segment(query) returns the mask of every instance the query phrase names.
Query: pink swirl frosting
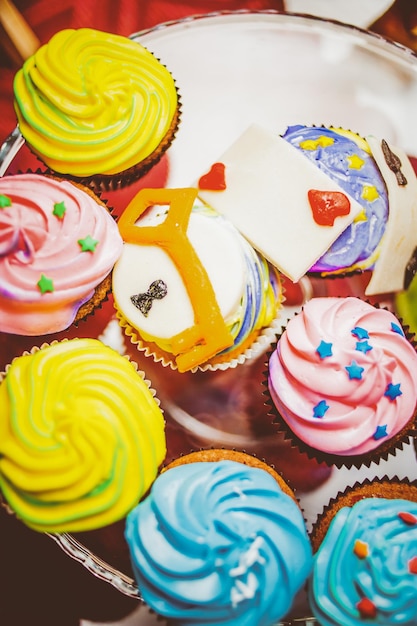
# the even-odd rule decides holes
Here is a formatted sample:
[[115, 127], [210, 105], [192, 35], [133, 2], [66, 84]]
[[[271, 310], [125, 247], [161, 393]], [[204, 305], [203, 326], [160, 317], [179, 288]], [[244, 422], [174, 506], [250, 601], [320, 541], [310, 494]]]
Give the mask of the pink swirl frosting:
[[60, 181], [36, 174], [21, 174], [0, 178], [0, 330], [9, 333], [32, 335], [52, 333], [67, 328], [73, 321], [80, 306], [92, 297], [95, 288], [109, 273], [121, 253], [123, 243], [116, 224], [108, 211], [87, 192], [67, 181]]
[[269, 362], [269, 391], [278, 411], [296, 436], [314, 449], [342, 456], [360, 455], [371, 451], [401, 431], [414, 414], [417, 396], [417, 355], [396, 317], [388, 310], [376, 308], [354, 297], [344, 298], [314, 298], [306, 304], [301, 313], [290, 320]]

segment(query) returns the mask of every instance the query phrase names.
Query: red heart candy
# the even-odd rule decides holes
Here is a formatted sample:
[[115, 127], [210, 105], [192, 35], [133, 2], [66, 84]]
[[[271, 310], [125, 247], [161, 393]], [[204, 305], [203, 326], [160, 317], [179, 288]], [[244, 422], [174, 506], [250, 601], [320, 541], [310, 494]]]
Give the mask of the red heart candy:
[[323, 191], [312, 189], [308, 190], [308, 198], [312, 211], [315, 222], [320, 225], [327, 226], [333, 226], [336, 218], [340, 216], [348, 215], [350, 211], [350, 202], [348, 198], [344, 193], [335, 191]]
[[199, 179], [198, 184], [199, 188], [205, 190], [220, 191], [226, 189], [225, 174], [225, 165], [219, 162], [213, 164], [209, 172], [204, 175]]

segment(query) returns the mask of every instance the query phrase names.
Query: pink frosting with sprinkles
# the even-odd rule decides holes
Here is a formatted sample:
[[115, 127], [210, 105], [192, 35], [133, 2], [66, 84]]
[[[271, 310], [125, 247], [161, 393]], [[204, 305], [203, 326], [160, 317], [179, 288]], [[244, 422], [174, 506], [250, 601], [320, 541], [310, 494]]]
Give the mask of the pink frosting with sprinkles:
[[278, 411], [295, 435], [310, 447], [323, 452], [342, 456], [361, 455], [373, 450], [402, 430], [414, 414], [417, 398], [417, 353], [405, 335], [400, 323], [390, 311], [377, 308], [354, 297], [342, 298], [314, 298], [306, 304], [301, 312], [290, 320], [269, 361], [269, 391]]
[[121, 253], [123, 244], [116, 223], [107, 210], [85, 191], [67, 181], [59, 181], [36, 174], [21, 174], [0, 178], [0, 331], [17, 334], [36, 335], [51, 333], [67, 328], [73, 321], [80, 306], [92, 297], [95, 288], [109, 273]]

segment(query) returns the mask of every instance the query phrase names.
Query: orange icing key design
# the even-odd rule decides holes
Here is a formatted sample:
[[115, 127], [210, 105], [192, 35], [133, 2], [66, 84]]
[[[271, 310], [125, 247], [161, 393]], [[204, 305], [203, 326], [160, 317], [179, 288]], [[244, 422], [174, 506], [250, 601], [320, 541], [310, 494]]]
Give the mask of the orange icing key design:
[[[120, 233], [126, 244], [161, 248], [166, 253], [174, 264], [180, 275], [191, 303], [194, 315], [194, 324], [170, 338], [171, 349], [176, 358], [176, 363], [179, 371], [187, 371], [199, 365], [233, 344], [233, 338], [226, 325], [219, 307], [214, 290], [207, 272], [203, 266], [187, 234], [187, 229], [197, 190], [190, 188], [182, 189], [142, 189], [133, 199], [123, 213], [118, 222]], [[146, 218], [141, 226], [136, 223], [150, 208], [166, 204], [168, 209], [164, 221], [155, 225], [147, 225]], [[169, 292], [170, 286], [168, 282], [164, 287], [164, 296]], [[140, 299], [144, 300], [144, 294], [139, 294]], [[114, 297], [117, 305], [117, 289]], [[132, 294], [132, 302], [138, 295]]]

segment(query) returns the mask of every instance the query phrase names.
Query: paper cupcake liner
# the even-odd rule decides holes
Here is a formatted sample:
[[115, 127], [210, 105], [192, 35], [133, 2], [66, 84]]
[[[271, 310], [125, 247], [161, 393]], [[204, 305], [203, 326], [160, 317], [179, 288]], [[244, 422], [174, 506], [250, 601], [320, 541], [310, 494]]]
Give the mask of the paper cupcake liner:
[[[265, 369], [262, 384], [266, 410], [273, 423], [277, 428], [278, 433], [309, 458], [325, 464], [329, 467], [348, 468], [354, 467], [359, 468], [363, 466], [369, 467], [372, 462], [386, 461], [391, 456], [395, 456], [398, 451], [402, 450], [411, 437], [417, 436], [417, 403], [413, 414], [405, 425], [398, 433], [369, 452], [358, 455], [338, 455], [334, 453], [326, 453], [310, 446], [293, 432], [275, 405], [270, 392], [268, 383], [269, 373], [269, 359], [275, 351], [278, 343], [285, 329], [284, 327], [281, 332], [276, 336], [274, 345], [266, 352]], [[406, 338], [417, 352], [417, 345], [414, 334], [409, 332], [408, 326], [402, 325], [401, 319], [397, 317], [402, 326]], [[387, 309], [378, 303], [372, 303], [367, 300], [363, 300], [375, 308]], [[302, 309], [294, 314], [296, 315], [300, 313]]]
[[376, 497], [390, 499], [403, 499], [417, 502], [417, 481], [406, 478], [401, 479], [397, 476], [390, 478], [386, 475], [380, 478], [366, 479], [362, 481], [357, 481], [351, 486], [347, 486], [343, 491], [339, 491], [323, 508], [322, 512], [318, 515], [316, 520], [313, 524], [310, 536], [313, 548], [313, 553], [317, 551], [325, 536], [332, 520], [339, 510], [346, 506], [351, 507], [358, 501], [365, 498]]
[[[275, 317], [268, 326], [252, 333], [243, 346], [236, 347], [214, 357], [190, 370], [193, 373], [200, 371], [214, 371], [231, 369], [250, 361], [254, 361], [263, 354], [275, 340], [277, 335], [287, 322], [290, 316], [283, 305], [285, 301], [285, 288], [281, 282], [280, 287], [280, 299], [277, 304], [277, 311]], [[173, 371], [178, 370], [174, 355], [162, 349], [155, 343], [142, 339], [139, 332], [131, 325], [114, 303], [117, 318], [125, 336], [129, 338], [132, 345], [146, 356], [165, 367], [170, 367]]]

